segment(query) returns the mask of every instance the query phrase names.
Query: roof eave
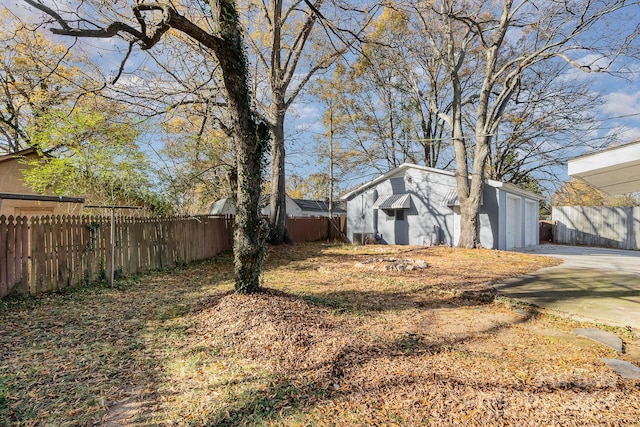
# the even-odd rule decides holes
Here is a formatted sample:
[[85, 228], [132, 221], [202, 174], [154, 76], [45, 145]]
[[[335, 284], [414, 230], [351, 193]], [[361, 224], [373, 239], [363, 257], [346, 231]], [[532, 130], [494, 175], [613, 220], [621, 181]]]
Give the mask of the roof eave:
[[446, 175], [455, 176], [453, 172], [446, 171], [410, 163], [404, 163], [399, 166], [362, 185], [356, 189], [340, 197], [340, 200], [344, 200], [347, 201], [371, 187], [385, 180], [403, 170], [412, 169], [416, 169], [424, 171], [442, 174]]

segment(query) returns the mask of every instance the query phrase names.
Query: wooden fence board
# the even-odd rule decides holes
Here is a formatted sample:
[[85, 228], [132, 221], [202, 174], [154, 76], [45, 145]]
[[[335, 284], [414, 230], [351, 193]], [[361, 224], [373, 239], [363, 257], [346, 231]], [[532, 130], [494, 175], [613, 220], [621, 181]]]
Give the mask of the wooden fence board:
[[7, 280], [7, 268], [8, 262], [7, 249], [9, 244], [7, 236], [7, 219], [3, 214], [0, 218], [0, 292], [2, 292], [2, 295], [6, 295], [9, 291], [10, 287]]
[[29, 276], [29, 252], [30, 254], [29, 230], [28, 219], [24, 216], [20, 218], [21, 226], [20, 240], [21, 242], [21, 265], [22, 263], [21, 271], [20, 290], [23, 292], [28, 292]]
[[[7, 218], [3, 216], [0, 220], [0, 298], [12, 292], [36, 294], [107, 278], [109, 274], [111, 245], [110, 218], [106, 217], [51, 216]], [[148, 218], [116, 218], [116, 235], [115, 268], [128, 275], [185, 264], [198, 260], [211, 258], [221, 251], [232, 249], [233, 239], [233, 216], [211, 217]], [[290, 232], [293, 239], [298, 242], [327, 239], [329, 223], [327, 218], [303, 218], [289, 221]]]
[[7, 245], [6, 256], [7, 260], [6, 265], [6, 279], [7, 287], [14, 285], [16, 280], [15, 258], [15, 237], [16, 239], [15, 230], [15, 225], [13, 216], [9, 216], [7, 220], [7, 231], [6, 235]]

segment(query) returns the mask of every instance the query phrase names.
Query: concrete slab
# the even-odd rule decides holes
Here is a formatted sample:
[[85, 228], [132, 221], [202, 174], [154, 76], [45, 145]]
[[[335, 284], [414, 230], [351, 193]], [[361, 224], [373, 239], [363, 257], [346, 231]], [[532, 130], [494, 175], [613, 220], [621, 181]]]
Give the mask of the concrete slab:
[[617, 374], [623, 378], [627, 379], [631, 379], [640, 380], [640, 368], [628, 362], [622, 360], [614, 359], [602, 358], [601, 360], [614, 370]]
[[573, 330], [575, 335], [585, 337], [592, 340], [607, 346], [615, 350], [619, 353], [623, 353], [623, 342], [621, 338], [614, 334], [609, 332], [604, 331], [600, 329], [594, 328], [577, 328]]
[[558, 245], [542, 245], [521, 250], [525, 252], [558, 257], [564, 261], [562, 265], [543, 269], [531, 274], [493, 285], [499, 293], [534, 305], [559, 312], [580, 320], [587, 320], [617, 326], [628, 326], [640, 331], [640, 251], [631, 251]]

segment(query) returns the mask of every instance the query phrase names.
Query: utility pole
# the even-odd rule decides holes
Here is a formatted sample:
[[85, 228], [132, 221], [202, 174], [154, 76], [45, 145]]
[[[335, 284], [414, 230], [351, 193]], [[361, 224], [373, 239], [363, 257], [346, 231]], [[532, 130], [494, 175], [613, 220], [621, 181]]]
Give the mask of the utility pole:
[[333, 211], [333, 179], [334, 181], [333, 172], [333, 103], [331, 100], [329, 103], [329, 115], [330, 113], [329, 122], [329, 188], [329, 201], [328, 205], [330, 226], [329, 224], [329, 240], [332, 241], [334, 236]]

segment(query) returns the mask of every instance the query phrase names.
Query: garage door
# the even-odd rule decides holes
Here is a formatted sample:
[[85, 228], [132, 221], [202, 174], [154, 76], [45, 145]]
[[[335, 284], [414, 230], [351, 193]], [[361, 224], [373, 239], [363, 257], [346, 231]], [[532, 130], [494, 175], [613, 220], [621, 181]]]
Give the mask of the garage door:
[[530, 200], [525, 200], [525, 246], [532, 246], [537, 244], [538, 224], [538, 220], [537, 203]]
[[507, 195], [506, 202], [506, 250], [522, 247], [522, 226], [521, 203], [521, 198], [517, 196]]

